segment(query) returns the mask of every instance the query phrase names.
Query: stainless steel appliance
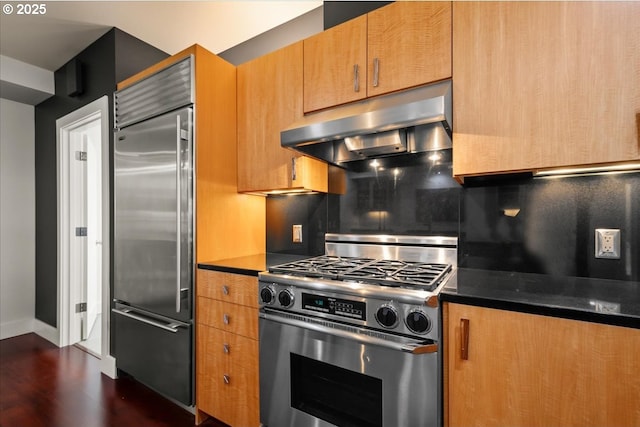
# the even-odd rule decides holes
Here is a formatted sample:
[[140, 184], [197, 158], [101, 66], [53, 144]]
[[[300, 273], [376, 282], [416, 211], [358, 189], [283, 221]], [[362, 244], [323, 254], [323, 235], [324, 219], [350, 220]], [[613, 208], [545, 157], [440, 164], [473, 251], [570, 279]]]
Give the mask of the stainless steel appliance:
[[297, 150], [305, 154], [345, 168], [349, 167], [350, 162], [370, 158], [405, 155], [451, 148], [452, 120], [452, 109], [451, 80], [445, 80], [440, 82], [344, 105], [306, 115], [281, 132], [281, 145]]
[[193, 343], [192, 306], [194, 267], [193, 252], [194, 245], [193, 120], [192, 58], [188, 58], [116, 93], [115, 98], [116, 126], [114, 156], [115, 211], [114, 228], [114, 331], [116, 367], [157, 391], [186, 405], [193, 403]]
[[273, 267], [259, 275], [259, 297], [261, 422], [268, 427], [376, 426], [381, 427], [415, 426], [434, 427], [440, 424], [440, 376], [438, 352], [439, 338], [438, 293], [455, 271], [458, 239], [447, 237], [326, 234], [325, 255]]

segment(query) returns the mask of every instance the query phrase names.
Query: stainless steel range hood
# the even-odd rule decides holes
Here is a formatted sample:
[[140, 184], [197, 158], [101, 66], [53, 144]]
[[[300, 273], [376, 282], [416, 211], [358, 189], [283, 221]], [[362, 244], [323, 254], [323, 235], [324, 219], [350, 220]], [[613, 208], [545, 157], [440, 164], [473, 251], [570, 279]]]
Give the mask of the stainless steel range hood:
[[366, 100], [307, 115], [300, 121], [281, 132], [281, 145], [339, 166], [345, 166], [346, 162], [384, 156], [407, 154], [451, 148], [452, 115], [451, 94], [451, 81], [447, 80], [434, 84]]

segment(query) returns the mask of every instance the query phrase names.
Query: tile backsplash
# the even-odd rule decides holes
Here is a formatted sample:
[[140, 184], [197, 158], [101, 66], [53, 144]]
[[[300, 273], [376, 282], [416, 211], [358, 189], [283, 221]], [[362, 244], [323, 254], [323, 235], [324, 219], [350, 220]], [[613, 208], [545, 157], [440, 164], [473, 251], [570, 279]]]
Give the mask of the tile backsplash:
[[[529, 179], [514, 183], [465, 188], [461, 199], [460, 222], [460, 265], [465, 267], [539, 273], [566, 276], [593, 277], [637, 281], [640, 273], [640, 172], [627, 174], [582, 176], [550, 179]], [[621, 230], [621, 260], [595, 259], [595, 228], [612, 228]]]
[[[364, 161], [350, 164], [346, 176], [346, 190], [344, 194], [284, 196], [270, 196], [267, 201], [267, 250], [271, 252], [316, 255], [324, 253], [324, 232], [367, 234], [440, 235], [459, 236], [459, 267], [636, 281], [640, 280], [640, 173], [582, 176], [549, 179], [535, 178], [514, 179], [481, 184], [460, 186], [451, 176], [451, 151], [441, 152], [441, 159], [430, 158], [430, 153], [417, 156], [379, 159], [377, 165]], [[617, 260], [595, 258], [595, 228], [613, 228], [621, 230], [621, 258]], [[292, 243], [292, 224], [303, 224], [303, 243]]]

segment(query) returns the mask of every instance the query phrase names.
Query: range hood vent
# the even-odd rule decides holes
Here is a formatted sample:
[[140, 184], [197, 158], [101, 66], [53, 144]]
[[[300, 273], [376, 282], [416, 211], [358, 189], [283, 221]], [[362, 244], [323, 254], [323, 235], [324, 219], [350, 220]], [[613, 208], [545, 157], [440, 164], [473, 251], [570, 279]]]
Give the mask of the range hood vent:
[[451, 81], [447, 80], [434, 84], [366, 100], [307, 115], [303, 119], [281, 132], [281, 145], [339, 166], [346, 167], [347, 162], [378, 157], [407, 154], [451, 148], [452, 117], [451, 92]]

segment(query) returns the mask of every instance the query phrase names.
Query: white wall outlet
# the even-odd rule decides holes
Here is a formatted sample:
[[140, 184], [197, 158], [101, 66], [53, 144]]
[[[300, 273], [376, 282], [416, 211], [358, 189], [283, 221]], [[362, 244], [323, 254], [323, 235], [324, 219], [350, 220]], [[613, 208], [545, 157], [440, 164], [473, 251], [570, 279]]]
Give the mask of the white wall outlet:
[[620, 229], [595, 229], [595, 258], [616, 259], [620, 259]]
[[302, 225], [293, 225], [292, 230], [292, 241], [295, 243], [301, 243], [302, 241]]

